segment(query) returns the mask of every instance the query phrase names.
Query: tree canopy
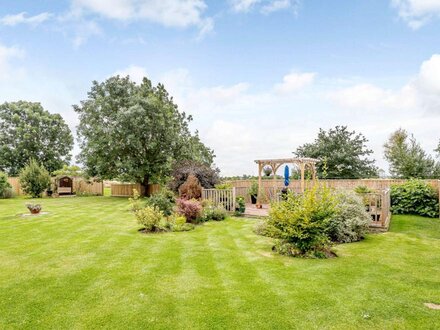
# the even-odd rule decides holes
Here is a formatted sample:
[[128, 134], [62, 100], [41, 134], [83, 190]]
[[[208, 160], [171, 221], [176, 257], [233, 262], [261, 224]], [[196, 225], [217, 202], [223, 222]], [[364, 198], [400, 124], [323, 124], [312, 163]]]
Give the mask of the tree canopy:
[[389, 171], [392, 176], [398, 178], [432, 178], [439, 177], [440, 171], [440, 164], [435, 162], [433, 158], [425, 152], [413, 135], [409, 135], [407, 131], [403, 129], [399, 129], [390, 135], [388, 140], [384, 145], [384, 154], [385, 158], [389, 163]]
[[11, 176], [16, 176], [26, 165], [30, 159], [34, 159], [45, 167], [51, 173], [69, 162], [71, 157], [70, 153], [73, 146], [73, 138], [69, 128], [63, 119], [60, 114], [52, 114], [42, 108], [40, 103], [21, 101], [16, 102], [6, 103], [0, 105], [0, 170], [4, 171]]
[[157, 181], [169, 175], [173, 164], [177, 161], [187, 159], [194, 159], [208, 164], [212, 163], [214, 156], [213, 151], [208, 148], [201, 142], [197, 133], [191, 134], [188, 124], [193, 118], [179, 111], [177, 106], [162, 84], [153, 86], [150, 80], [144, 78], [141, 84], [136, 84], [127, 77], [114, 76], [101, 83], [94, 81], [87, 98], [78, 105], [74, 105], [74, 109], [79, 115], [80, 123], [77, 129], [81, 150], [79, 159], [83, 164], [88, 175], [96, 176], [102, 179], [112, 179], [116, 178], [140, 183], [145, 186], [151, 181]]
[[317, 165], [317, 172], [319, 177], [327, 176], [329, 178], [339, 178], [343, 179], [376, 177], [378, 169], [374, 164], [376, 162], [367, 157], [374, 152], [366, 147], [368, 141], [363, 135], [354, 131], [349, 131], [346, 126], [338, 126], [327, 131], [320, 129], [318, 136], [313, 143], [307, 143], [297, 148], [294, 153], [299, 157], [305, 157], [316, 158], [321, 160]]

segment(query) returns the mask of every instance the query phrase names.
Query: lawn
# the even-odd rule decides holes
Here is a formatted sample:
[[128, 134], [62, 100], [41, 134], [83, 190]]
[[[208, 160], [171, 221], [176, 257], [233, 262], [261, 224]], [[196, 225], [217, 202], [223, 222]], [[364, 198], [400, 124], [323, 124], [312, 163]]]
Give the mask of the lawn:
[[297, 259], [271, 254], [271, 239], [255, 235], [252, 230], [256, 220], [231, 218], [223, 222], [209, 222], [189, 232], [144, 235], [138, 232], [138, 226], [127, 208], [127, 200], [109, 197], [41, 199], [46, 215], [25, 219], [18, 214], [26, 212], [25, 199], [0, 200], [0, 329], [98, 328], [199, 329], [245, 329], [322, 328], [439, 329], [440, 310], [431, 310], [423, 306], [425, 302], [440, 303], [440, 220], [411, 216], [393, 216], [390, 233], [371, 234], [364, 241], [335, 247], [340, 258], [321, 260]]

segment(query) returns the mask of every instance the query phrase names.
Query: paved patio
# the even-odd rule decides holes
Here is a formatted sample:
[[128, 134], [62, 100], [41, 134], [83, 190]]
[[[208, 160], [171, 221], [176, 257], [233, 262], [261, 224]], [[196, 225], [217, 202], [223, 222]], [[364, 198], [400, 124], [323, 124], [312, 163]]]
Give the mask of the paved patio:
[[270, 208], [270, 205], [268, 204], [263, 204], [261, 209], [256, 208], [256, 206], [257, 205], [248, 203], [246, 204], [245, 215], [244, 213], [245, 216], [254, 217], [264, 217], [268, 215], [268, 212]]

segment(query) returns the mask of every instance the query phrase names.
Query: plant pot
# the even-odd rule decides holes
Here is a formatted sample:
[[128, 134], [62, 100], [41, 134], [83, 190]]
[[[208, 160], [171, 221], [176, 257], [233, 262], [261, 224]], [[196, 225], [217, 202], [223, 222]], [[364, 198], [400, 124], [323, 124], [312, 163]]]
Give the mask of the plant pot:
[[252, 204], [256, 204], [257, 200], [257, 196], [253, 195], [249, 196], [251, 197], [251, 202]]
[[51, 197], [53, 193], [53, 191], [51, 190], [47, 190], [46, 193], [48, 197]]
[[39, 214], [41, 210], [30, 210], [31, 214]]

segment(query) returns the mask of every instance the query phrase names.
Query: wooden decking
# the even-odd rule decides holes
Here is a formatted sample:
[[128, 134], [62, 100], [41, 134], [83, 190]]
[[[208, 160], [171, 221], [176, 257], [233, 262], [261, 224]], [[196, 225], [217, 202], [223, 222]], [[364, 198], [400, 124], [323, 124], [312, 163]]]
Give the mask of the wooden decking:
[[268, 216], [269, 208], [270, 210], [270, 205], [268, 204], [262, 204], [262, 208], [260, 209], [256, 208], [256, 205], [254, 204], [247, 203], [244, 215], [246, 217], [255, 217], [259, 218], [260, 217], [264, 217]]

